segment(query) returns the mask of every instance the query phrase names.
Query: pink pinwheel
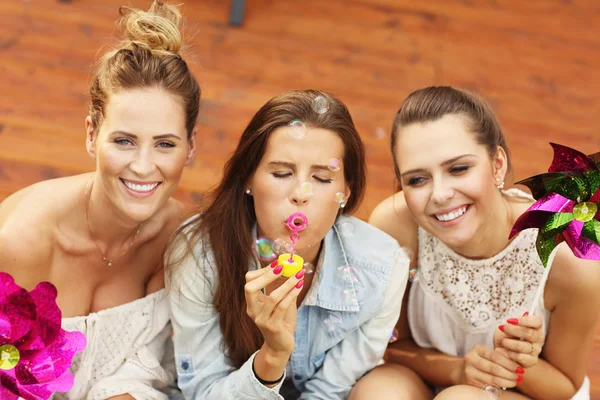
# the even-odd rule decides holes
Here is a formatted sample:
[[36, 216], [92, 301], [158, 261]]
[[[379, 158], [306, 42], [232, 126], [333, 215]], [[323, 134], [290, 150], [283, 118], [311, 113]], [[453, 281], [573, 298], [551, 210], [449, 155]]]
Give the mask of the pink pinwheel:
[[15, 400], [20, 397], [27, 400], [47, 399], [55, 392], [66, 392], [73, 386], [73, 377], [68, 370], [75, 354], [84, 350], [86, 343], [85, 336], [79, 332], [67, 332], [61, 328], [61, 312], [56, 303], [57, 290], [50, 282], [41, 282], [30, 292], [17, 285], [11, 275], [0, 272], [0, 399]]
[[562, 145], [551, 143], [554, 150], [554, 158], [547, 173], [531, 177], [516, 183], [526, 185], [531, 189], [533, 197], [537, 200], [516, 222], [510, 234], [511, 238], [524, 229], [539, 228], [536, 246], [543, 265], [546, 266], [551, 253], [560, 242], [565, 241], [576, 256], [583, 259], [600, 260], [600, 175], [600, 153], [588, 156], [578, 151]]

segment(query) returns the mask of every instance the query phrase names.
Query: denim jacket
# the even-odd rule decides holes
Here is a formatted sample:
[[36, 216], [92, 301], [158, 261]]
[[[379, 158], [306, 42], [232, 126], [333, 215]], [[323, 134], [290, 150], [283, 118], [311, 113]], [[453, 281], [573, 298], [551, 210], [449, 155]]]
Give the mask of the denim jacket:
[[[409, 272], [409, 258], [394, 239], [376, 228], [354, 217], [340, 216], [327, 235], [312, 285], [298, 310], [294, 349], [286, 369], [286, 384], [292, 382], [301, 394], [299, 399], [345, 399], [358, 379], [380, 362], [398, 318]], [[217, 279], [212, 261], [212, 253], [200, 242], [191, 254], [182, 253], [187, 246], [183, 243], [180, 250], [185, 260], [174, 272], [170, 283], [170, 304], [178, 379], [178, 384], [186, 399], [284, 399], [279, 393], [283, 382], [273, 388], [266, 387], [257, 380], [252, 371], [253, 355], [238, 370], [233, 367], [223, 350], [224, 345], [219, 323], [219, 316], [213, 306], [213, 294]], [[258, 264], [249, 265], [249, 270], [256, 269]]]

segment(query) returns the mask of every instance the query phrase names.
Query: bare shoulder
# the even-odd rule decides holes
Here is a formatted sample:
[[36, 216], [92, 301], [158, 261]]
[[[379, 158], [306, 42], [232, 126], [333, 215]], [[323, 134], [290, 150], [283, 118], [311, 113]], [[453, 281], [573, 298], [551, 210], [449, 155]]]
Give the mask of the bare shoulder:
[[571, 305], [578, 307], [584, 307], [590, 310], [595, 310], [600, 309], [600, 261], [588, 260], [584, 260], [576, 257], [567, 245], [562, 243], [557, 251], [548, 280], [548, 289], [552, 294], [550, 307], [554, 308], [562, 304]]
[[369, 223], [387, 233], [395, 239], [403, 247], [408, 247], [414, 250], [417, 248], [417, 237], [418, 225], [414, 220], [406, 203], [403, 192], [399, 192], [384, 200], [374, 209], [369, 218]]
[[85, 181], [84, 174], [72, 177], [62, 178], [40, 182], [23, 189], [11, 195], [0, 204], [0, 262], [3, 270], [8, 270], [19, 266], [30, 265], [34, 263], [48, 261], [52, 247], [52, 233], [63, 214], [69, 211], [80, 193]]

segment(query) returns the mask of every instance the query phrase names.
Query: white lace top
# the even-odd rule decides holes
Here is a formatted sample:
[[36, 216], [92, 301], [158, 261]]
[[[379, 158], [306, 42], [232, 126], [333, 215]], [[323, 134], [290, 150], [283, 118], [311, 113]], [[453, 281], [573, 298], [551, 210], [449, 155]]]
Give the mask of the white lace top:
[[[416, 344], [424, 348], [433, 348], [445, 354], [462, 357], [478, 343], [493, 348], [493, 336], [495, 329], [509, 318], [522, 316], [525, 311], [542, 317], [544, 335], [548, 328], [550, 313], [544, 306], [544, 290], [555, 252], [551, 257], [545, 269], [536, 251], [537, 228], [523, 231], [501, 252], [489, 259], [473, 260], [463, 257], [452, 250], [434, 236], [419, 227], [418, 236], [418, 279], [413, 282], [409, 295], [408, 308], [408, 320], [412, 336]], [[587, 377], [582, 387], [573, 399], [580, 400], [589, 399], [589, 382]]]
[[52, 400], [100, 400], [127, 393], [137, 399], [152, 400], [167, 400], [167, 386], [174, 381], [174, 362], [165, 364], [163, 358], [169, 357], [173, 360], [172, 349], [168, 349], [171, 329], [168, 306], [165, 296], [165, 288], [140, 299], [115, 307], [80, 317], [64, 318], [62, 322], [63, 329], [70, 331], [76, 330], [85, 334], [87, 341], [86, 350], [74, 357], [71, 369], [75, 379], [72, 389], [67, 393], [57, 393], [53, 395]]

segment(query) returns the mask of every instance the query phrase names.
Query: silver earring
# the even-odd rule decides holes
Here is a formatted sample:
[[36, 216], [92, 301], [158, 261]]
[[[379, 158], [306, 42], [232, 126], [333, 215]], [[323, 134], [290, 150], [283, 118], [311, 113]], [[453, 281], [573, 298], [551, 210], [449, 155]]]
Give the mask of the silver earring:
[[251, 189], [248, 188], [245, 192], [247, 195], [251, 195], [252, 193]]
[[340, 204], [340, 208], [344, 209], [343, 208], [345, 207], [346, 203], [345, 201], [341, 201]]

